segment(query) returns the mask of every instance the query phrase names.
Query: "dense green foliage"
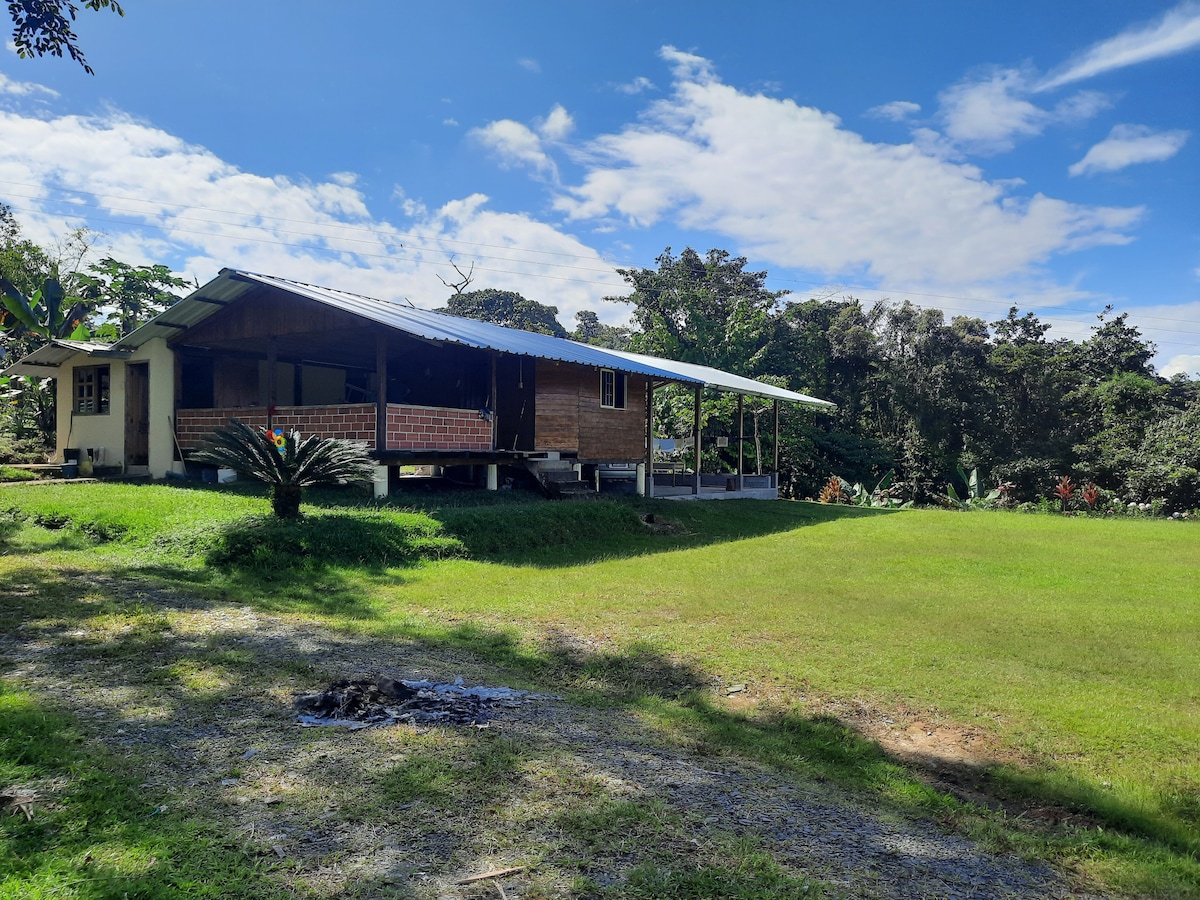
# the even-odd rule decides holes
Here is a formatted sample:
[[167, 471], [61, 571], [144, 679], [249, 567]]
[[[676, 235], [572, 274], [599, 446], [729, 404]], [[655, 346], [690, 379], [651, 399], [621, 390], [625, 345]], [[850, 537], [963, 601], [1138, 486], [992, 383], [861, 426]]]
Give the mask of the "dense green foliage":
[[[658, 260], [658, 269], [620, 269], [633, 292], [613, 299], [633, 306], [633, 349], [724, 369], [833, 401], [838, 409], [831, 413], [785, 408], [782, 419], [781, 482], [793, 497], [815, 497], [833, 474], [851, 483], [873, 483], [894, 470], [897, 496], [920, 503], [943, 502], [949, 484], [965, 490], [956, 472], [976, 470], [989, 491], [1003, 484], [1008, 503], [1048, 497], [1063, 475], [1080, 485], [1093, 482], [1125, 502], [1161, 499], [1168, 514], [1197, 506], [1187, 450], [1172, 438], [1188, 425], [1173, 418], [1200, 400], [1200, 383], [1183, 377], [1161, 379], [1149, 364], [1155, 350], [1126, 319], [1106, 309], [1086, 341], [1048, 340], [1049, 325], [1013, 306], [1005, 318], [992, 322], [917, 307], [908, 302], [867, 306], [853, 299], [792, 302], [764, 287], [767, 272], [746, 272], [746, 260], [713, 249], [704, 258], [689, 248], [676, 257], [668, 249]], [[719, 466], [730, 472], [736, 463], [737, 424], [732, 400], [713, 396], [704, 399], [701, 425], [706, 438], [729, 437], [729, 449], [707, 451], [701, 467]], [[660, 437], [689, 439], [693, 420], [690, 391], [662, 390], [657, 411]], [[767, 407], [747, 409], [746, 453], [753, 467], [774, 453], [760, 420]]]

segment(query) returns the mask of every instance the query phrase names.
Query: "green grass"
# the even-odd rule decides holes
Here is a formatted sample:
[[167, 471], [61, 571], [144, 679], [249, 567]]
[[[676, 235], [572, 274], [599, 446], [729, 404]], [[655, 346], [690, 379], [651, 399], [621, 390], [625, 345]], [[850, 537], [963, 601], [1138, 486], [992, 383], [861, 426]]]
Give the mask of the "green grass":
[[0, 818], [0, 899], [17, 900], [68, 897], [107, 898], [179, 898], [249, 896], [263, 898], [293, 896], [268, 878], [270, 865], [209, 825], [172, 806], [170, 797], [147, 792], [130, 773], [128, 763], [87, 742], [69, 717], [45, 708], [27, 693], [0, 685], [0, 786], [22, 786], [32, 800], [29, 817], [15, 811]]
[[39, 476], [36, 472], [25, 469], [20, 469], [12, 466], [0, 465], [0, 482], [19, 482], [37, 480]]
[[[31, 521], [59, 527], [52, 537], [29, 528], [9, 541], [23, 553], [42, 553], [46, 565], [81, 565], [78, 550], [87, 549], [95, 566], [138, 571], [138, 547], [159, 549], [152, 574], [197, 592], [267, 609], [302, 611], [346, 627], [464, 649], [583, 702], [627, 704], [668, 737], [717, 752], [751, 756], [802, 777], [837, 782], [894, 811], [940, 818], [1005, 849], [1058, 861], [1088, 883], [1143, 896], [1200, 897], [1200, 592], [1200, 532], [1186, 523], [927, 511], [880, 513], [796, 503], [542, 503], [511, 496], [441, 505], [426, 497], [420, 510], [345, 505], [345, 495], [314, 495], [308, 522], [361, 523], [348, 545], [368, 547], [372, 533], [414, 549], [388, 559], [402, 569], [346, 563], [312, 571], [315, 541], [296, 575], [274, 565], [292, 555], [290, 537], [251, 542], [250, 562], [215, 571], [201, 562], [250, 516], [263, 515], [266, 500], [246, 494], [158, 486], [8, 487], [2, 500]], [[1000, 760], [970, 777], [999, 811], [960, 801], [928, 783], [921, 766], [900, 762], [854, 731], [855, 721], [837, 714], [858, 704], [879, 714], [906, 712], [983, 735]], [[500, 777], [468, 758], [450, 767], [430, 759], [397, 766], [388, 783], [398, 799], [441, 807], [459, 796], [454, 784]], [[783, 896], [791, 882], [748, 852], [707, 866], [713, 882], [661, 883], [647, 870], [643, 896], [703, 896], [752, 873], [764, 886], [756, 896]], [[736, 710], [710, 689], [713, 681], [746, 683], [760, 705]], [[1050, 805], [1071, 815], [1067, 825], [1044, 825], [1021, 812]], [[640, 524], [639, 511], [674, 525], [656, 534]], [[268, 565], [253, 565], [253, 548], [264, 546]]]

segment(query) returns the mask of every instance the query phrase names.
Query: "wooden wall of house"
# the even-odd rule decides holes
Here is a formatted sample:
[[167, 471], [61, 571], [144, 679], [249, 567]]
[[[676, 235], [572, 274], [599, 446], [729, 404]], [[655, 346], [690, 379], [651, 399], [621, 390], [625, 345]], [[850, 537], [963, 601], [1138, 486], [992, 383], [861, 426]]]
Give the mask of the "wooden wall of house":
[[[183, 336], [187, 343], [198, 346], [217, 345], [254, 339], [278, 338], [290, 335], [327, 335], [332, 332], [362, 329], [365, 323], [361, 318], [324, 304], [280, 292], [265, 290], [248, 297], [235, 301], [215, 315], [189, 329]], [[374, 359], [374, 347], [364, 349], [364, 355]]]
[[643, 376], [627, 375], [626, 409], [601, 408], [600, 403], [600, 378], [598, 369], [538, 359], [536, 374], [536, 423], [535, 446], [536, 450], [576, 453], [581, 460], [639, 460], [645, 455], [645, 400], [646, 380]]

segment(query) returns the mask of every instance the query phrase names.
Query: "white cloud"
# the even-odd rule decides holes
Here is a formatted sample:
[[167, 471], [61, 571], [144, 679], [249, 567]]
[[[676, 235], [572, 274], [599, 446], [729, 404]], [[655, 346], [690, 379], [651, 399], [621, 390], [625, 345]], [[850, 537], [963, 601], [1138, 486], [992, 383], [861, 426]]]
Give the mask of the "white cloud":
[[941, 113], [947, 137], [978, 152], [996, 153], [1013, 149], [1016, 138], [1039, 135], [1052, 118], [1051, 114], [1020, 96], [1027, 91], [1027, 77], [1017, 69], [996, 70], [984, 80], [960, 82], [940, 94]]
[[846, 128], [836, 116], [786, 100], [746, 94], [717, 80], [709, 61], [665, 47], [663, 56], [677, 72], [672, 97], [650, 104], [637, 123], [589, 142], [573, 155], [587, 171], [582, 183], [560, 192], [555, 206], [573, 220], [602, 220], [615, 216], [642, 227], [668, 220], [678, 227], [705, 230], [737, 241], [738, 251], [772, 264], [918, 289], [920, 285], [967, 286], [1034, 273], [1052, 256], [1089, 246], [1126, 243], [1143, 210], [1079, 205], [1038, 194], [1014, 197], [1010, 186], [986, 181], [978, 168], [952, 162], [912, 144], [871, 143]]
[[542, 147], [542, 140], [534, 130], [523, 124], [509, 119], [494, 121], [483, 127], [471, 130], [470, 136], [484, 145], [498, 158], [502, 166], [527, 166], [540, 173], [556, 174], [556, 165]]
[[542, 70], [540, 64], [536, 59], [530, 58], [522, 58], [517, 60], [518, 65], [522, 68], [534, 74], [540, 74]]
[[595, 308], [604, 319], [619, 318], [621, 311], [599, 301], [620, 288], [622, 281], [593, 248], [551, 226], [522, 214], [491, 211], [485, 196], [477, 194], [430, 209], [397, 186], [393, 195], [411, 218], [402, 228], [373, 215], [349, 172], [316, 183], [242, 171], [204, 148], [123, 115], [35, 117], [0, 109], [0, 182], [28, 238], [49, 246], [79, 224], [104, 232], [96, 252], [111, 253], [133, 264], [162, 263], [205, 282], [224, 266], [264, 272], [384, 298], [408, 297], [423, 307], [441, 305], [447, 292], [436, 276], [455, 277], [449, 261], [475, 265], [476, 285], [516, 290], [530, 298], [558, 306], [566, 324], [579, 309]]
[[1019, 139], [1040, 135], [1050, 124], [1085, 121], [1113, 104], [1106, 94], [1093, 91], [1081, 91], [1061, 101], [1051, 110], [1040, 107], [1026, 98], [1032, 92], [1030, 72], [1009, 68], [993, 70], [984, 77], [960, 82], [939, 94], [941, 116], [948, 137], [958, 145], [978, 154], [995, 154], [1011, 150]]
[[469, 136], [487, 147], [497, 158], [504, 167], [528, 167], [540, 175], [544, 175], [557, 182], [558, 176], [557, 166], [544, 148], [543, 141], [558, 143], [564, 140], [574, 128], [574, 121], [563, 106], [556, 104], [545, 118], [535, 120], [534, 128], [510, 119], [497, 120], [469, 132]]
[[358, 175], [353, 172], [344, 171], [332, 173], [329, 177], [331, 181], [340, 186], [345, 187], [353, 187], [358, 181]]
[[649, 79], [643, 76], [637, 76], [630, 83], [617, 84], [613, 85], [614, 89], [619, 92], [630, 95], [636, 95], [647, 91], [656, 89], [655, 84]]
[[1068, 168], [1069, 174], [1075, 176], [1116, 171], [1138, 163], [1163, 161], [1172, 157], [1183, 147], [1189, 135], [1187, 131], [1179, 130], [1156, 132], [1146, 126], [1119, 124], [1114, 126], [1107, 138], [1092, 147], [1082, 159]]
[[1200, 46], [1200, 4], [1186, 1], [1150, 23], [1133, 27], [1115, 36], [1094, 45], [1038, 85], [1038, 90], [1048, 90], [1124, 67], [1182, 53]]
[[1181, 373], [1193, 379], [1200, 379], [1200, 354], [1179, 354], [1170, 358], [1158, 368], [1159, 374], [1168, 378]]
[[574, 120], [561, 104], [556, 104], [547, 117], [538, 123], [538, 132], [546, 139], [552, 141], [563, 141], [574, 128]]
[[455, 119], [451, 117], [443, 120], [442, 124], [448, 127], [459, 127], [459, 122]]
[[893, 101], [888, 103], [873, 107], [867, 111], [866, 116], [898, 122], [904, 120], [920, 112], [921, 108], [920, 104], [909, 101]]
[[59, 93], [50, 88], [36, 83], [18, 81], [8, 78], [4, 73], [0, 72], [0, 95], [23, 96], [34, 96], [39, 95], [51, 98], [59, 97]]

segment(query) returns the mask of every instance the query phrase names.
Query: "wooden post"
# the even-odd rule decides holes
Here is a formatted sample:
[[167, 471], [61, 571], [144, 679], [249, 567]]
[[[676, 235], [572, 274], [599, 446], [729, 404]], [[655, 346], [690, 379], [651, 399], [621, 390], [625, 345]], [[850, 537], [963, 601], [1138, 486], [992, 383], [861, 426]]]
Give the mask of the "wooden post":
[[693, 494], [699, 496], [701, 492], [701, 454], [702, 448], [700, 424], [701, 420], [701, 396], [703, 388], [703, 384], [697, 384], [695, 388], [694, 405], [694, 421], [693, 425], [694, 441], [694, 459]]
[[645, 496], [653, 497], [654, 480], [653, 475], [653, 405], [654, 383], [652, 379], [647, 376], [646, 401], [646, 430], [645, 489]]
[[773, 404], [774, 420], [773, 431], [774, 429], [774, 436], [773, 453], [774, 459], [772, 481], [772, 487], [778, 490], [779, 484], [779, 413], [780, 407], [779, 400], [775, 399]]
[[737, 489], [739, 493], [744, 489], [744, 395], [739, 393], [738, 400], [738, 460]]
[[375, 443], [377, 452], [385, 450], [387, 442], [387, 394], [388, 372], [387, 354], [388, 346], [386, 333], [381, 331], [377, 336], [376, 347], [376, 370], [378, 385], [376, 408], [376, 434]]
[[497, 404], [497, 355], [494, 351], [491, 355], [491, 381], [489, 402], [491, 417], [491, 448], [494, 452], [497, 448], [497, 437], [498, 433], [497, 428], [498, 417]]

